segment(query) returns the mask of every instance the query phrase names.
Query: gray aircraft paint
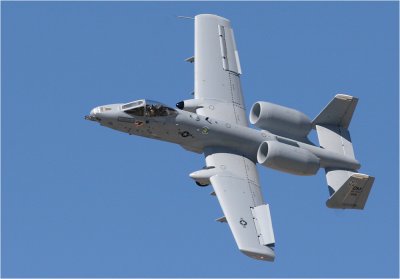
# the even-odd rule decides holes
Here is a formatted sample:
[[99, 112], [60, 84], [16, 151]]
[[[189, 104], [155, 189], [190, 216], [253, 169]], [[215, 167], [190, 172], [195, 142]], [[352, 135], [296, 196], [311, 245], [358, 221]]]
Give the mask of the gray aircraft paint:
[[[185, 150], [205, 154], [206, 167], [189, 175], [201, 186], [211, 184], [214, 189], [213, 195], [217, 197], [224, 215], [216, 220], [228, 223], [239, 250], [248, 256], [260, 260], [273, 261], [275, 257], [275, 242], [269, 205], [264, 202], [256, 164], [297, 175], [315, 175], [321, 167], [325, 169], [330, 196], [326, 203], [329, 208], [363, 209], [374, 181], [374, 177], [356, 172], [360, 167], [360, 163], [356, 160], [348, 128], [357, 103], [358, 98], [338, 93], [312, 122], [305, 114], [296, 110], [267, 102], [258, 102], [253, 105], [250, 114], [250, 122], [262, 130], [248, 127], [240, 81], [241, 69], [238, 52], [229, 20], [215, 15], [197, 15], [195, 19], [195, 56], [185, 60], [195, 64], [195, 83], [194, 99], [179, 102], [176, 109], [152, 101], [140, 100], [126, 104], [113, 104], [97, 107], [85, 118], [99, 123], [103, 126], [129, 134], [165, 141], [181, 145]], [[317, 146], [306, 137], [313, 128], [317, 132], [320, 146]]]
[[[102, 107], [113, 109], [111, 110], [90, 115], [97, 118], [101, 125], [126, 133], [175, 143], [200, 153], [204, 153], [204, 149], [210, 146], [214, 147], [219, 146], [232, 153], [244, 156], [257, 163], [257, 153], [261, 144], [266, 141], [275, 141], [280, 143], [286, 145], [307, 150], [319, 158], [321, 167], [326, 168], [338, 168], [351, 169], [355, 170], [360, 168], [359, 162], [353, 158], [312, 145], [281, 136], [275, 135], [265, 130], [258, 130], [199, 115], [189, 112], [177, 109], [177, 114], [173, 116], [159, 117], [133, 117], [119, 109], [122, 104], [117, 105], [107, 105]], [[139, 125], [134, 122], [143, 123]]]

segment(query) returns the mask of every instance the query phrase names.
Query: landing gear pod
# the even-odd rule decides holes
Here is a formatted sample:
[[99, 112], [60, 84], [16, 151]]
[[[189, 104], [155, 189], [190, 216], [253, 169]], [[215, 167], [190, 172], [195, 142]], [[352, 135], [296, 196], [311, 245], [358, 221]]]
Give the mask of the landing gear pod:
[[208, 186], [210, 183], [210, 177], [211, 177], [217, 173], [215, 167], [207, 167], [203, 169], [198, 171], [196, 171], [194, 172], [189, 175], [195, 182], [198, 186], [203, 187]]

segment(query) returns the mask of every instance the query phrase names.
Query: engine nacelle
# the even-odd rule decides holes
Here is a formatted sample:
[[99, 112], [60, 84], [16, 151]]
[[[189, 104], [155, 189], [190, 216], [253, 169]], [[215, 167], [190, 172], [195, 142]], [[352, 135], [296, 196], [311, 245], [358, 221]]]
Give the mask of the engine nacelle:
[[289, 173], [293, 174], [306, 176], [307, 175], [314, 175], [318, 172], [320, 165], [320, 159], [308, 150], [274, 141], [264, 141], [260, 146], [257, 153], [257, 159], [258, 163], [270, 168]]
[[278, 105], [266, 102], [257, 102], [251, 107], [250, 118], [250, 122], [259, 128], [271, 132], [271, 133], [287, 137], [302, 138], [306, 137], [310, 131], [312, 127], [312, 123], [310, 119], [303, 113], [299, 111], [293, 109]]

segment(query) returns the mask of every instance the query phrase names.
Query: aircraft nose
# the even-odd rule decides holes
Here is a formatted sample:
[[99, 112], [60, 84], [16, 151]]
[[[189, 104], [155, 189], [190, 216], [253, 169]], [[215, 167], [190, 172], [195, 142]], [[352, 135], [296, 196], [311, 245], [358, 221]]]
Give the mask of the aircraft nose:
[[97, 112], [98, 113], [99, 112], [99, 108], [97, 107], [95, 108], [90, 111], [90, 115], [93, 116], [95, 116]]
[[99, 107], [97, 107], [93, 109], [90, 112], [90, 114], [85, 116], [85, 119], [88, 120], [93, 121], [97, 121], [99, 120], [97, 116], [96, 118], [96, 114], [99, 113]]

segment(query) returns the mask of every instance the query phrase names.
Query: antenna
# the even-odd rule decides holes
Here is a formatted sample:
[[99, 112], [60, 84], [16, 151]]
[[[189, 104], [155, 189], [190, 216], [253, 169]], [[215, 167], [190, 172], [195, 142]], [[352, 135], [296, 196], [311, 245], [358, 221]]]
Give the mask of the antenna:
[[194, 18], [193, 17], [183, 16], [177, 16], [177, 18], [182, 19], [190, 19], [194, 20]]

